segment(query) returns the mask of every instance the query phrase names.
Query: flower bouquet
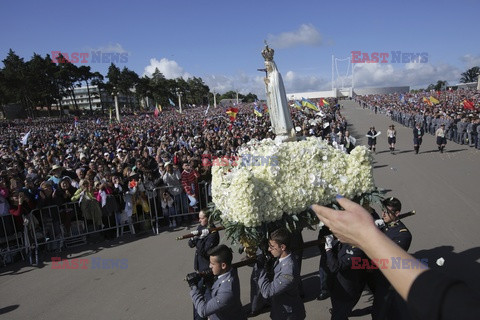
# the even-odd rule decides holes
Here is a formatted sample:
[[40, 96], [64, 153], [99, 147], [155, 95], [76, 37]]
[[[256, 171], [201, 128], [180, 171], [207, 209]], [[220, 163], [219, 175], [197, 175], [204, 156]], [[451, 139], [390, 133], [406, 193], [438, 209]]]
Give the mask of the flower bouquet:
[[372, 174], [372, 155], [364, 146], [359, 146], [352, 150], [350, 154], [346, 154], [335, 146], [330, 146], [320, 138], [309, 137], [302, 141], [282, 142], [266, 139], [260, 141], [252, 140], [239, 151], [239, 160], [222, 166], [213, 166], [212, 171], [212, 203], [210, 207], [213, 219], [222, 223], [226, 230], [227, 237], [232, 238], [234, 242], [239, 242], [246, 248], [255, 248], [267, 238], [270, 231], [279, 227], [285, 227], [292, 232], [317, 224], [319, 220], [309, 208], [313, 203], [330, 206], [334, 206], [336, 194], [340, 194], [361, 203], [377, 193]]

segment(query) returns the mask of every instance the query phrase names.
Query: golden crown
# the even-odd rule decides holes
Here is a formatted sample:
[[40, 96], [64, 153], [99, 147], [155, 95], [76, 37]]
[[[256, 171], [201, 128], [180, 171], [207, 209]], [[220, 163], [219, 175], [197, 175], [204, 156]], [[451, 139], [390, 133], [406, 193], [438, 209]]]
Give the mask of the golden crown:
[[264, 57], [265, 61], [273, 61], [274, 53], [274, 49], [270, 48], [267, 43], [262, 51], [262, 56]]

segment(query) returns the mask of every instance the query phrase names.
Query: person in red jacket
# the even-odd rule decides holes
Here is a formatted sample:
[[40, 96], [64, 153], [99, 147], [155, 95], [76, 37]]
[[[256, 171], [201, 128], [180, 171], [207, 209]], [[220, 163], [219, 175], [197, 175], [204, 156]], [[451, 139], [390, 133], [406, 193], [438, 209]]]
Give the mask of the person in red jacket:
[[197, 181], [200, 176], [196, 170], [192, 169], [190, 163], [183, 163], [183, 171], [181, 175], [181, 180], [182, 186], [190, 201], [190, 207], [195, 207], [197, 203], [197, 198], [198, 186]]

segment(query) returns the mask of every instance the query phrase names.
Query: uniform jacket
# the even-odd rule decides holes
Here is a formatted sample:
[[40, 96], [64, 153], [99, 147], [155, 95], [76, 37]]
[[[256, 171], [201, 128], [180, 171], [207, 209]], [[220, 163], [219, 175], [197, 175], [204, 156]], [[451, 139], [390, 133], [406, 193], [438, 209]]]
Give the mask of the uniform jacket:
[[423, 128], [422, 128], [419, 129], [415, 127], [413, 130], [413, 132], [414, 138], [419, 139], [423, 138], [424, 132]]
[[[194, 260], [194, 271], [204, 271], [209, 269], [209, 256], [207, 253], [208, 251], [219, 244], [219, 236], [218, 232], [214, 232], [207, 235], [205, 238], [201, 239], [196, 237], [189, 240], [189, 245], [192, 249], [194, 247], [196, 248]], [[196, 228], [200, 235], [202, 230], [207, 228], [200, 225]]]
[[403, 249], [408, 252], [412, 239], [412, 235], [403, 223], [399, 220], [396, 221], [388, 224], [383, 227], [382, 230], [387, 236], [389, 238]]
[[300, 277], [297, 264], [294, 260], [292, 254], [280, 262], [279, 260], [275, 262], [273, 281], [269, 282], [265, 268], [261, 271], [258, 283], [262, 294], [265, 298], [271, 298], [271, 311], [270, 316], [272, 319], [287, 320], [305, 319], [305, 309], [299, 293], [299, 285]]
[[207, 302], [205, 298], [198, 287], [194, 287], [190, 293], [193, 303], [198, 314], [202, 317], [209, 317], [210, 320], [245, 320], [247, 319], [243, 312], [240, 297], [240, 285], [238, 275], [236, 269], [232, 269], [220, 278], [215, 281], [211, 290], [211, 297]]
[[336, 279], [343, 289], [350, 297], [355, 298], [360, 295], [363, 290], [365, 283], [365, 271], [360, 269], [352, 269], [352, 257], [364, 259], [366, 257], [362, 250], [356, 247], [342, 243], [338, 243], [332, 250], [327, 251], [327, 265], [330, 271], [335, 275]]

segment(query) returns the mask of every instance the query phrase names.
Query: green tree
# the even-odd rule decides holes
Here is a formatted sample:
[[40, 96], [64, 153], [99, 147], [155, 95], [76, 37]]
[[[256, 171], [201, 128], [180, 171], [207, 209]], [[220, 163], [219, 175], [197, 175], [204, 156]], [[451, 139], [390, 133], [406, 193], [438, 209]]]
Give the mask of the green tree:
[[426, 90], [429, 91], [433, 90], [438, 91], [440, 91], [445, 90], [447, 85], [447, 81], [443, 80], [438, 80], [436, 84], [430, 84], [427, 88]]
[[59, 85], [61, 96], [70, 96], [73, 102], [75, 111], [78, 113], [79, 109], [74, 89], [80, 86], [79, 83], [81, 79], [79, 68], [70, 62], [66, 60], [63, 56], [59, 55], [57, 59], [58, 63], [58, 70], [56, 74], [56, 77]]
[[121, 93], [125, 96], [127, 100], [127, 104], [129, 107], [133, 107], [131, 98], [132, 96], [132, 89], [135, 89], [139, 79], [139, 76], [134, 71], [130, 70], [126, 67], [124, 67], [120, 75], [119, 85], [119, 89]]
[[187, 82], [189, 89], [191, 99], [189, 102], [193, 104], [197, 104], [199, 105], [208, 103], [208, 94], [210, 90], [208, 86], [205, 84], [201, 78], [194, 77], [188, 79]]
[[246, 103], [250, 103], [254, 102], [258, 99], [256, 95], [252, 93], [248, 93], [242, 100], [242, 102]]
[[104, 103], [102, 100], [102, 96], [105, 91], [106, 93], [106, 86], [104, 82], [103, 83], [104, 78], [102, 74], [98, 72], [94, 72], [92, 77], [91, 84], [97, 87], [98, 92], [95, 92], [94, 95], [100, 99], [100, 103], [102, 112], [103, 115], [105, 112], [104, 107]]
[[79, 78], [80, 80], [85, 82], [87, 89], [87, 93], [90, 111], [91, 114], [93, 114], [93, 109], [91, 99], [90, 88], [89, 83], [94, 77], [94, 73], [91, 72], [91, 70], [90, 66], [80, 66], [78, 69]]
[[460, 82], [463, 83], [475, 82], [477, 81], [479, 72], [480, 72], [480, 68], [477, 66], [472, 68], [471, 68], [461, 74], [461, 77]]
[[28, 94], [29, 90], [26, 80], [27, 76], [27, 66], [23, 58], [20, 58], [11, 48], [7, 56], [3, 61], [4, 67], [2, 70], [3, 78], [3, 90], [5, 103], [21, 103], [26, 109], [27, 113], [30, 113], [33, 117], [33, 104], [29, 98]]

